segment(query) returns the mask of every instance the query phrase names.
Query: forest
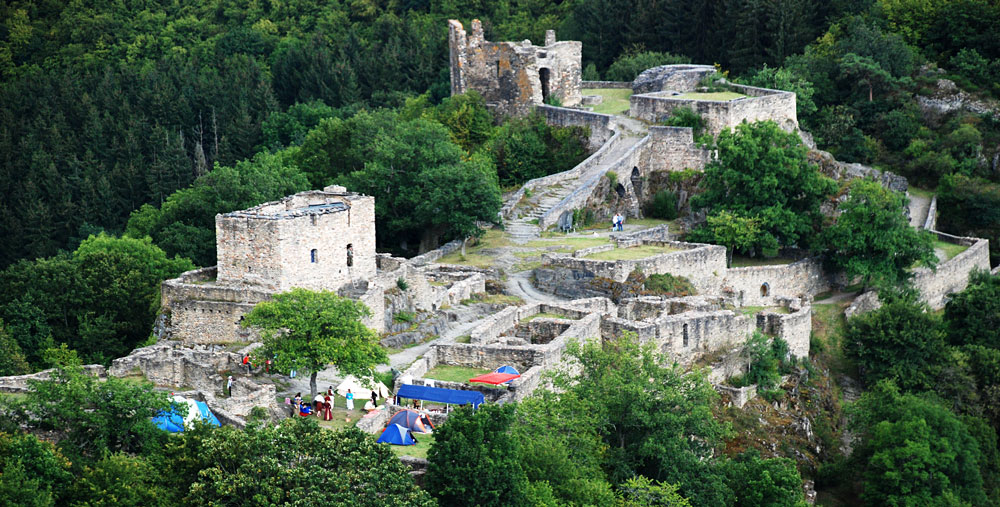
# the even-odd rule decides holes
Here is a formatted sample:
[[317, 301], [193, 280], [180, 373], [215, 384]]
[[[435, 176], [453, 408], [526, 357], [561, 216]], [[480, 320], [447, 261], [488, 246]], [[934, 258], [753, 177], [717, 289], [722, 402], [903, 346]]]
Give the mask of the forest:
[[[664, 383], [661, 391], [646, 393], [633, 379], [615, 378], [642, 402], [635, 408], [606, 395], [612, 384], [596, 375], [521, 406], [457, 417], [452, 439], [487, 431], [516, 437], [483, 443], [483, 450], [521, 458], [496, 464], [511, 481], [482, 480], [474, 502], [431, 452], [430, 493], [413, 485], [396, 459], [355, 431], [336, 439], [308, 424], [252, 425], [247, 431], [202, 429], [168, 441], [145, 423], [163, 407], [146, 385], [111, 382], [96, 386], [77, 366], [109, 361], [151, 341], [163, 280], [215, 262], [215, 215], [335, 183], [376, 197], [378, 250], [408, 257], [478, 233], [483, 222], [495, 222], [503, 194], [530, 179], [567, 170], [588, 156], [586, 129], [553, 127], [537, 116], [497, 122], [476, 93], [450, 97], [446, 19], [482, 20], [487, 40], [542, 41], [546, 28], [583, 43], [583, 79], [629, 81], [649, 66], [686, 62], [716, 64], [731, 81], [797, 92], [798, 121], [818, 145], [841, 161], [861, 163], [905, 176], [914, 188], [937, 192], [940, 231], [989, 239], [992, 265], [1000, 262], [1000, 5], [995, 0], [561, 0], [428, 0], [106, 1], [9, 0], [0, 9], [0, 376], [59, 367], [64, 381], [25, 400], [0, 400], [12, 417], [0, 425], [0, 497], [25, 505], [97, 504], [115, 490], [124, 504], [212, 503], [237, 494], [261, 504], [282, 503], [320, 483], [341, 503], [365, 503], [356, 491], [336, 490], [346, 468], [397, 504], [513, 503], [540, 505], [798, 505], [803, 477], [813, 480], [831, 503], [992, 505], [1000, 502], [1000, 412], [1000, 285], [982, 273], [941, 312], [929, 312], [906, 287], [904, 268], [927, 259], [919, 238], [904, 246], [873, 243], [857, 246], [893, 266], [873, 272], [834, 254], [856, 226], [896, 223], [901, 202], [861, 183], [852, 190], [844, 221], [821, 232], [816, 208], [772, 210], [759, 202], [800, 191], [815, 205], [835, 191], [807, 175], [747, 204], [731, 202], [725, 173], [708, 171], [696, 203], [715, 219], [689, 237], [756, 252], [797, 244], [828, 255], [829, 262], [883, 290], [883, 309], [846, 321], [836, 341], [817, 341], [816, 367], [849, 371], [863, 391], [843, 414], [859, 441], [850, 458], [833, 452], [814, 468], [798, 470], [787, 457], [734, 445], [732, 421], [722, 422], [703, 378], [685, 395], [672, 368], [654, 367], [655, 352], [624, 343], [625, 355], [583, 348], [574, 352], [597, 370], [618, 362]], [[966, 100], [993, 107], [925, 115], [921, 101], [939, 97], [942, 78], [953, 82]], [[739, 136], [776, 136], [762, 127], [720, 135], [723, 163], [739, 164]], [[758, 236], [746, 242], [721, 227], [744, 214], [759, 214]], [[301, 477], [282, 474], [280, 460], [293, 456], [290, 441], [308, 448]], [[788, 366], [764, 349], [754, 363], [771, 377]], [[565, 441], [545, 428], [580, 428], [580, 441]], [[114, 403], [136, 405], [133, 419], [115, 420]], [[31, 435], [55, 430], [68, 435], [55, 446]], [[59, 408], [76, 402], [90, 410], [83, 419]], [[290, 496], [255, 497], [265, 484]], [[263, 464], [247, 459], [262, 448], [274, 454]], [[664, 452], [680, 457], [671, 463], [656, 457]], [[165, 478], [156, 472], [165, 466], [178, 472]], [[599, 423], [579, 413], [601, 413]]]

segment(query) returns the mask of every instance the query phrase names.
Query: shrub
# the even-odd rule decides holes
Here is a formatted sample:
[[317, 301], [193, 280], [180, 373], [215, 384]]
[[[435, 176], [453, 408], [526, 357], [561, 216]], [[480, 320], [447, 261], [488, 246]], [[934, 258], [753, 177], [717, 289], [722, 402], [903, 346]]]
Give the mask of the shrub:
[[696, 294], [696, 290], [689, 280], [681, 276], [675, 276], [668, 273], [666, 274], [654, 274], [647, 276], [643, 284], [643, 288], [647, 291], [656, 293], [659, 295], [669, 295], [686, 296]]
[[601, 80], [601, 78], [594, 63], [589, 63], [584, 69], [582, 73], [582, 81], [597, 81]]
[[613, 191], [616, 187], [618, 182], [618, 178], [617, 173], [611, 171], [607, 171], [605, 175], [609, 181], [610, 187]]
[[408, 289], [408, 284], [404, 278], [400, 277], [396, 280], [396, 285], [399, 290], [404, 291]]
[[396, 313], [393, 318], [394, 321], [398, 323], [410, 323], [414, 321], [416, 316], [414, 312], [402, 311]]
[[695, 138], [700, 137], [704, 129], [705, 125], [704, 119], [692, 109], [688, 107], [680, 107], [673, 110], [670, 116], [662, 123], [667, 126], [684, 127], [688, 127], [693, 129], [693, 134]]
[[653, 198], [646, 206], [646, 214], [650, 217], [667, 220], [672, 220], [678, 217], [677, 203], [678, 199], [676, 193], [668, 190], [660, 190], [655, 194]]

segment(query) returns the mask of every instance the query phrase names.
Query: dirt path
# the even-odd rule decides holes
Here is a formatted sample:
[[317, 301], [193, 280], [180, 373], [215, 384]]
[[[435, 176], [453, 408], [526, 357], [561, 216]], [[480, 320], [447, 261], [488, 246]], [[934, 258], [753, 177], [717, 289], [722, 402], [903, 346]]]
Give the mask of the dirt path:
[[910, 192], [909, 197], [909, 217], [911, 227], [922, 228], [926, 220], [931, 199], [927, 197], [919, 196]]

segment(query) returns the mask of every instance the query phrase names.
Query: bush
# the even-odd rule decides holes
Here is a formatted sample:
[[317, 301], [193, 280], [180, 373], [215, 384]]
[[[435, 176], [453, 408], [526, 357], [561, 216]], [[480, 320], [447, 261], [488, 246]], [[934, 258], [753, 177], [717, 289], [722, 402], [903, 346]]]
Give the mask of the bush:
[[665, 274], [653, 274], [648, 276], [644, 281], [643, 288], [647, 291], [656, 293], [659, 295], [669, 295], [686, 296], [696, 294], [696, 290], [687, 278], [680, 276], [675, 276], [667, 273]]
[[676, 193], [668, 190], [661, 190], [656, 193], [653, 198], [646, 206], [646, 214], [650, 217], [667, 220], [672, 220], [678, 217], [677, 203], [678, 199]]
[[704, 119], [692, 109], [687, 107], [680, 107], [673, 110], [670, 116], [662, 123], [667, 126], [684, 127], [688, 127], [693, 129], [693, 134], [695, 138], [700, 137], [704, 129], [705, 125]]
[[601, 77], [597, 70], [595, 63], [589, 63], [584, 69], [582, 73], [582, 81], [597, 81], [601, 80]]
[[624, 52], [611, 64], [605, 73], [606, 79], [610, 81], [632, 81], [643, 71], [660, 65], [690, 63], [689, 57], [662, 52], [645, 51], [639, 52], [633, 51]]
[[396, 280], [396, 285], [398, 289], [402, 291], [406, 291], [408, 288], [408, 284], [404, 278], [400, 277]]
[[612, 191], [614, 191], [617, 185], [618, 181], [618, 177], [616, 172], [611, 171], [607, 171], [605, 175], [609, 181], [609, 184]]
[[414, 312], [402, 311], [395, 314], [393, 318], [394, 322], [401, 323], [410, 323], [414, 321], [416, 316]]

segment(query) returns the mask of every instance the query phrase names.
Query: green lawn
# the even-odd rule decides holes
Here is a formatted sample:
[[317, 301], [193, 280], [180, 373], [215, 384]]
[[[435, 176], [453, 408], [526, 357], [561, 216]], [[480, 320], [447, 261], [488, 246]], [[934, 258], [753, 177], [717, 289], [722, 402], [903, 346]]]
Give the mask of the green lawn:
[[492, 257], [480, 254], [470, 253], [467, 248], [467, 254], [463, 257], [460, 250], [444, 256], [438, 259], [436, 263], [447, 264], [462, 265], [483, 268], [490, 268], [496, 260]]
[[945, 255], [945, 261], [949, 260], [968, 249], [969, 246], [950, 243], [939, 240], [935, 240], [934, 245], [935, 250], [943, 251]]
[[397, 456], [408, 456], [426, 459], [429, 448], [433, 445], [435, 438], [433, 433], [428, 434], [420, 433], [411, 433], [417, 442], [416, 445], [405, 446], [386, 444], [379, 445], [388, 445]]
[[913, 195], [925, 198], [930, 199], [934, 196], [935, 192], [932, 190], [926, 190], [911, 186], [906, 190], [912, 195]]
[[428, 371], [424, 376], [425, 379], [430, 379], [464, 383], [469, 384], [468, 379], [491, 372], [491, 370], [479, 368], [472, 368], [459, 366], [445, 365], [439, 365]]
[[763, 311], [768, 311], [773, 313], [784, 314], [790, 314], [789, 310], [785, 307], [781, 306], [745, 306], [738, 309], [738, 310], [745, 315], [753, 315], [759, 313]]
[[610, 243], [610, 239], [605, 236], [587, 236], [583, 237], [577, 236], [568, 236], [561, 233], [552, 232], [544, 235], [544, 239], [541, 239], [528, 242], [525, 246], [531, 248], [541, 248], [561, 246], [566, 246], [578, 249], [604, 245]]
[[628, 87], [623, 89], [585, 89], [581, 90], [581, 95], [599, 95], [603, 97], [602, 103], [592, 107], [593, 111], [597, 113], [617, 115], [618, 114], [626, 114], [630, 108], [629, 98], [632, 94], [632, 90]]
[[669, 98], [712, 101], [729, 101], [745, 97], [746, 95], [734, 92], [712, 92], [708, 93], [700, 92], [690, 92], [670, 97]]
[[617, 248], [607, 251], [598, 252], [585, 256], [585, 258], [597, 260], [635, 260], [672, 252], [679, 251], [677, 248], [649, 245], [641, 245], [636, 247], [624, 248]]
[[789, 264], [796, 261], [795, 259], [780, 257], [769, 258], [757, 257], [747, 257], [738, 255], [734, 255], [732, 261], [732, 268], [743, 267], [779, 265]]

